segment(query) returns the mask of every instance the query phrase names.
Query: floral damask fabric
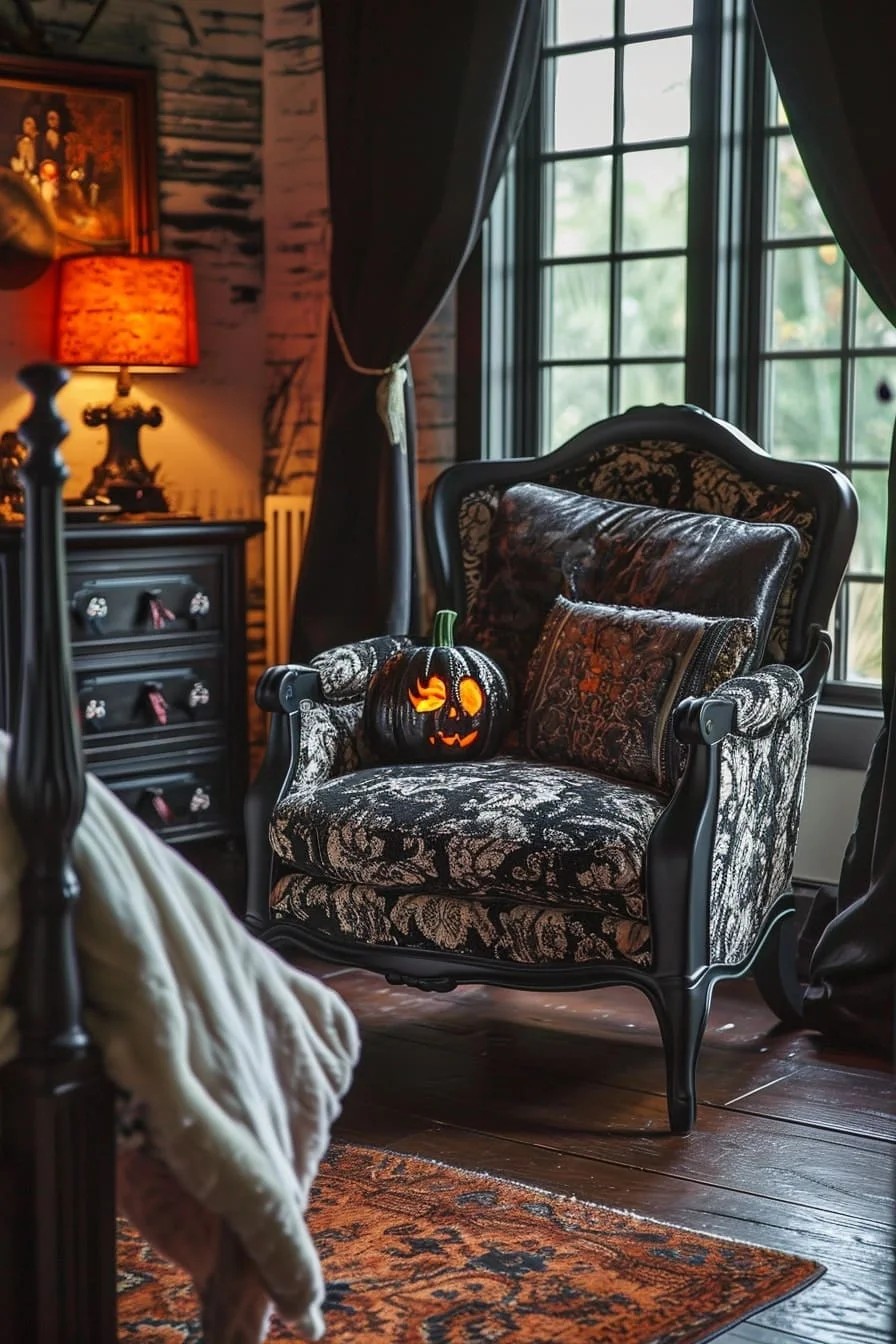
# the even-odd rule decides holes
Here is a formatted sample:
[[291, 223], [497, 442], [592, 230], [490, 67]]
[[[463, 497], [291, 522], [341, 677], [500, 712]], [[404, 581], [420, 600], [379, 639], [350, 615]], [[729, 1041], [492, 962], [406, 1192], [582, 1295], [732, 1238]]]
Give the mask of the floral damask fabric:
[[312, 791], [328, 779], [357, 770], [370, 763], [370, 750], [363, 731], [363, 700], [339, 705], [323, 705], [310, 701], [302, 701], [300, 705], [300, 749], [290, 790]]
[[[818, 523], [813, 502], [798, 489], [776, 484], [761, 484], [747, 478], [714, 453], [674, 441], [658, 440], [611, 445], [596, 450], [590, 457], [552, 472], [543, 483], [588, 495], [672, 509], [731, 516], [750, 521], [764, 521], [786, 524], [795, 528], [800, 538], [799, 554], [785, 582], [772, 623], [767, 655], [776, 661], [786, 658], [792, 612]], [[478, 592], [477, 578], [484, 571], [491, 519], [495, 516], [503, 489], [495, 484], [472, 493], [459, 509], [458, 522], [467, 588], [468, 612]]]
[[311, 664], [319, 673], [323, 695], [329, 702], [338, 703], [363, 698], [372, 675], [392, 654], [399, 650], [411, 647], [413, 642], [410, 638], [387, 635], [337, 646], [324, 652], [312, 659]]
[[336, 884], [294, 872], [281, 878], [272, 895], [271, 911], [274, 918], [299, 922], [305, 929], [365, 946], [398, 947], [529, 964], [572, 964], [620, 961], [646, 967], [650, 957], [649, 927], [643, 920], [584, 909], [526, 902], [500, 896], [464, 897], [427, 892], [392, 892], [361, 884]]
[[786, 665], [776, 665], [737, 677], [729, 683], [719, 686], [715, 694], [731, 701], [735, 706], [734, 726], [739, 734], [750, 736], [764, 735], [779, 721], [789, 718], [804, 699], [804, 686], [799, 672]]
[[425, 890], [457, 895], [508, 894], [517, 899], [582, 907], [635, 919], [644, 919], [644, 860], [649, 834], [666, 801], [660, 793], [569, 767], [543, 765], [510, 756], [448, 765], [399, 765], [367, 769], [291, 791], [276, 807], [271, 826], [271, 846], [284, 861], [308, 875], [331, 882], [406, 891]]
[[570, 602], [562, 597], [556, 599], [530, 663], [524, 701], [523, 739], [528, 750], [539, 759], [576, 765], [671, 792], [683, 766], [683, 750], [670, 730], [674, 707], [685, 697], [706, 695], [740, 671], [753, 652], [757, 628], [747, 620], [714, 620], [686, 613]]
[[468, 492], [461, 501], [458, 511], [458, 527], [460, 539], [466, 605], [468, 610], [481, 585], [485, 557], [491, 528], [501, 497], [501, 490], [495, 486]]
[[808, 749], [815, 701], [802, 702], [800, 677], [791, 668], [775, 667], [720, 687], [716, 694], [737, 701], [741, 730], [727, 735], [720, 746], [720, 794], [713, 852], [710, 906], [710, 958], [715, 962], [734, 965], [748, 956], [767, 910], [788, 887], [791, 879], [802, 802]]

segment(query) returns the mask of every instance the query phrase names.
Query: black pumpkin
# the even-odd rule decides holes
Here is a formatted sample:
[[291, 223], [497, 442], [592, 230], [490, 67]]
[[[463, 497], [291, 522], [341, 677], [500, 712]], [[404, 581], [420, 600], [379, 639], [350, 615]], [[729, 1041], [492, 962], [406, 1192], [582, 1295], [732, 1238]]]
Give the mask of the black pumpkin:
[[369, 681], [364, 712], [365, 732], [372, 747], [383, 761], [419, 761], [476, 760], [496, 752], [504, 736], [510, 721], [510, 691], [502, 671], [489, 657], [474, 648], [452, 644], [456, 612], [442, 609], [435, 616], [432, 645], [400, 650], [389, 657]]

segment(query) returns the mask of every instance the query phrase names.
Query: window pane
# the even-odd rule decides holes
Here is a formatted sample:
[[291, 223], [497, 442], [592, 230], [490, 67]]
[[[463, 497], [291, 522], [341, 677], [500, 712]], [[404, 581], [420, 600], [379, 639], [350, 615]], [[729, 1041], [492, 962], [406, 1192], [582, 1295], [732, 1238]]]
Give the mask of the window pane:
[[883, 608], [883, 586], [879, 584], [852, 583], [848, 583], [847, 594], [848, 618], [847, 667], [846, 674], [848, 681], [881, 682], [881, 643]]
[[832, 245], [819, 247], [781, 249], [772, 256], [773, 276], [773, 306], [772, 349], [815, 349], [839, 346], [841, 339], [841, 326], [843, 283], [843, 268], [839, 249]]
[[624, 250], [645, 250], [667, 247], [685, 247], [687, 230], [687, 199], [688, 149], [683, 146], [677, 148], [626, 153], [623, 157], [623, 233], [622, 246]]
[[627, 33], [642, 32], [689, 26], [693, 23], [693, 0], [626, 0], [625, 11], [625, 29]]
[[837, 462], [839, 449], [840, 365], [838, 358], [823, 359], [773, 361], [768, 371], [771, 414], [770, 437], [762, 446], [777, 456], [829, 462]]
[[628, 142], [643, 140], [664, 140], [687, 136], [690, 131], [690, 91], [691, 37], [682, 37], [635, 44], [625, 48], [623, 85], [624, 97], [624, 139]]
[[854, 411], [852, 454], [854, 460], [870, 459], [888, 461], [896, 411], [896, 401], [880, 401], [877, 389], [884, 383], [890, 388], [891, 394], [896, 393], [896, 355], [876, 357], [860, 357], [855, 360]]
[[542, 240], [542, 255], [567, 256], [609, 252], [611, 245], [611, 214], [612, 158], [605, 157], [560, 161], [545, 167], [545, 199], [552, 213], [551, 230]]
[[584, 149], [609, 145], [613, 138], [614, 53], [610, 49], [559, 57], [549, 63], [549, 77], [554, 66], [555, 82], [553, 144], [548, 146], [561, 151]]
[[554, 40], [560, 44], [600, 40], [614, 35], [614, 0], [555, 0], [556, 28]]
[[606, 417], [609, 412], [608, 399], [608, 370], [606, 365], [559, 367], [545, 369], [543, 373], [543, 385], [546, 426], [546, 441], [543, 445], [543, 451], [548, 451], [560, 445], [583, 428]]
[[856, 345], [860, 347], [865, 346], [887, 346], [896, 345], [896, 329], [884, 316], [862, 286], [856, 282]]
[[624, 356], [684, 353], [685, 303], [685, 257], [631, 260], [621, 264], [621, 290], [620, 353]]
[[669, 363], [665, 364], [621, 365], [620, 370], [619, 410], [624, 410], [637, 405], [651, 406], [660, 403], [678, 405], [684, 400], [684, 363]]
[[884, 470], [854, 470], [851, 474], [859, 499], [859, 522], [857, 535], [850, 562], [850, 571], [883, 575], [885, 551], [887, 500], [887, 475]]
[[544, 274], [546, 328], [542, 345], [543, 357], [549, 359], [606, 357], [609, 353], [609, 316], [610, 264], [587, 263], [548, 267]]
[[772, 144], [775, 160], [776, 199], [775, 203], [774, 238], [830, 234], [830, 227], [820, 207], [792, 138], [788, 135], [776, 137]]

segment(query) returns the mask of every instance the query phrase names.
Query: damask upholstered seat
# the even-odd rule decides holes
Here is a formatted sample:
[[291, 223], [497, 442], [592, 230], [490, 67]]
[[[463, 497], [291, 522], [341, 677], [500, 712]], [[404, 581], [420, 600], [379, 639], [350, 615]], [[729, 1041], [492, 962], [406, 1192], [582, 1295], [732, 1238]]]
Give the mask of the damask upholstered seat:
[[645, 991], [656, 1010], [666, 1050], [670, 1126], [680, 1133], [694, 1122], [696, 1060], [712, 987], [719, 978], [752, 972], [774, 1011], [790, 1021], [799, 1017], [791, 876], [812, 717], [831, 647], [823, 631], [855, 536], [857, 510], [850, 482], [829, 466], [773, 461], [733, 427], [691, 407], [642, 408], [594, 425], [550, 456], [459, 465], [442, 474], [427, 503], [427, 533], [437, 600], [461, 613], [459, 640], [485, 650], [501, 665], [515, 694], [515, 717], [499, 753], [488, 759], [392, 764], [379, 760], [364, 730], [363, 706], [370, 679], [410, 641], [385, 636], [325, 652], [309, 666], [268, 669], [256, 697], [272, 715], [268, 752], [247, 804], [249, 860], [248, 922], [268, 942], [379, 971], [390, 979], [441, 990], [469, 981], [560, 989], [628, 983]]

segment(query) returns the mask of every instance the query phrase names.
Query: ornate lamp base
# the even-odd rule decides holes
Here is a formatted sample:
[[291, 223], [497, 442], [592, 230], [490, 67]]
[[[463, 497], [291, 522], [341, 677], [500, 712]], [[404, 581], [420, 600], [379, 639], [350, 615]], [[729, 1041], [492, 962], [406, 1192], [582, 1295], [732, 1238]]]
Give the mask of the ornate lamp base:
[[107, 454], [94, 469], [90, 482], [82, 497], [84, 503], [107, 502], [120, 506], [123, 511], [131, 513], [165, 513], [170, 510], [163, 491], [155, 480], [159, 467], [148, 468], [142, 458], [139, 439], [142, 426], [157, 427], [162, 423], [162, 412], [156, 404], [146, 409], [130, 399], [130, 378], [120, 376], [115, 399], [105, 406], [87, 406], [83, 413], [84, 423], [90, 427], [105, 425], [108, 432]]

